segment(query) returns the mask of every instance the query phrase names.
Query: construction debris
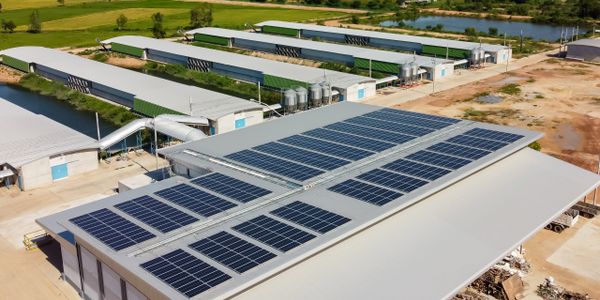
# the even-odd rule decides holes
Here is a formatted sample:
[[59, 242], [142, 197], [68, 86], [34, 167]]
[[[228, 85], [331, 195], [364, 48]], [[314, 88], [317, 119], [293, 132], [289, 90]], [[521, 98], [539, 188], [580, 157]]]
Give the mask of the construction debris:
[[539, 285], [537, 290], [537, 294], [541, 297], [546, 300], [587, 300], [592, 299], [586, 294], [569, 291], [555, 284], [553, 277], [547, 277], [545, 282]]

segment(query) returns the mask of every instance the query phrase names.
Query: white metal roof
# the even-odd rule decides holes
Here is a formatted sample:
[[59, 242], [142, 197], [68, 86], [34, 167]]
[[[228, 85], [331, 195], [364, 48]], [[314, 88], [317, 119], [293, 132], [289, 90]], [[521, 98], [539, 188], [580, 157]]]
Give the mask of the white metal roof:
[[430, 57], [408, 54], [404, 53], [380, 50], [330, 43], [319, 42], [310, 40], [293, 38], [240, 31], [218, 28], [207, 27], [191, 30], [186, 33], [191, 34], [199, 33], [228, 38], [237, 38], [286, 46], [306, 49], [310, 49], [344, 55], [352, 56], [358, 58], [368, 59], [398, 64], [403, 64], [415, 61], [419, 66], [431, 68], [440, 64], [453, 64], [453, 61], [442, 59], [434, 59]]
[[8, 100], [0, 98], [0, 127], [5, 129], [0, 138], [0, 165], [6, 163], [17, 169], [25, 164], [42, 158], [84, 149], [93, 149], [97, 147], [95, 140], [87, 136], [42, 115], [36, 114], [8, 101]]
[[265, 21], [255, 25], [259, 27], [266, 26], [273, 26], [303, 30], [308, 30], [349, 35], [358, 36], [365, 36], [375, 38], [398, 41], [415, 43], [419, 44], [468, 50], [472, 50], [475, 48], [481, 47], [488, 52], [496, 52], [507, 48], [506, 46], [489, 44], [446, 39], [429, 37], [416, 36], [403, 34], [389, 33], [377, 31], [353, 29], [346, 28], [325, 26], [301, 23], [278, 21]]
[[239, 98], [188, 85], [182, 84], [122, 68], [84, 58], [54, 49], [39, 47], [18, 47], [0, 51], [0, 53], [30, 63], [40, 64], [63, 72], [131, 94], [138, 98], [176, 111], [185, 114], [190, 114], [190, 99], [193, 103], [191, 115], [204, 117], [214, 120], [226, 115], [247, 110], [262, 110], [261, 105]]
[[120, 36], [103, 41], [106, 45], [114, 42], [144, 49], [152, 49], [184, 56], [247, 69], [259, 71], [265, 74], [286, 78], [309, 83], [315, 83], [323, 81], [325, 77], [331, 83], [333, 87], [346, 88], [356, 84], [371, 82], [375, 82], [375, 80], [367, 77], [345, 73], [275, 61], [251, 56], [205, 48], [192, 46], [174, 42], [139, 36]]
[[596, 47], [600, 47], [600, 39], [579, 39], [581, 40], [574, 41], [567, 44], [568, 45], [578, 45]]

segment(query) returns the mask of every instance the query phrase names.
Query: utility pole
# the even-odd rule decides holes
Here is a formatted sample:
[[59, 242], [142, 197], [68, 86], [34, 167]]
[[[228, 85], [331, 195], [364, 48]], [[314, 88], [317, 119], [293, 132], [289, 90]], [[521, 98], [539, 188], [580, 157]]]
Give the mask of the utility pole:
[[506, 42], [507, 34], [506, 32], [504, 33], [503, 46], [506, 46]]
[[373, 60], [369, 59], [369, 77], [373, 78], [372, 77], [372, 61]]
[[579, 30], [579, 25], [577, 25], [576, 30], [576, 36], [575, 40], [578, 40]]
[[100, 130], [99, 121], [99, 119], [98, 112], [95, 113], [96, 122], [97, 136], [99, 142], [101, 138]]
[[260, 81], [257, 82], [258, 88], [258, 101], [260, 105], [261, 102], [261, 85]]
[[156, 166], [156, 170], [160, 169], [159, 168], [158, 148], [157, 132], [156, 115], [153, 119], [154, 138], [155, 142], [155, 154]]
[[193, 111], [192, 106], [193, 108], [192, 99], [190, 95], [189, 100], [189, 115], [192, 116]]
[[523, 48], [523, 31], [521, 28], [520, 33], [520, 51], [522, 54]]

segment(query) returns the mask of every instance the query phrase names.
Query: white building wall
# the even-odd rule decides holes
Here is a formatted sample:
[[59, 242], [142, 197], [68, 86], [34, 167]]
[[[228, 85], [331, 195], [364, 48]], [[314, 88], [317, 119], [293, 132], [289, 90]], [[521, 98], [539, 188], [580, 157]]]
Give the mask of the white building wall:
[[500, 64], [505, 63], [512, 58], [512, 49], [504, 49], [499, 51], [495, 54], [495, 58], [494, 60], [496, 64]]
[[47, 157], [29, 163], [21, 167], [19, 177], [20, 175], [21, 187], [24, 190], [28, 190], [48, 185], [52, 183], [52, 179], [50, 166], [50, 162], [48, 157]]
[[[369, 83], [357, 84], [350, 87], [341, 93], [344, 97], [344, 101], [362, 101], [367, 99], [375, 95], [376, 95], [376, 85], [373, 81], [373, 83]], [[359, 98], [359, 90], [364, 89], [364, 96], [361, 98]]]
[[102, 263], [102, 275], [104, 291], [104, 300], [122, 300], [121, 279], [118, 274], [109, 267]]
[[138, 290], [135, 287], [128, 283], [126, 283], [126, 288], [127, 300], [146, 300], [149, 299], [145, 296]]
[[67, 167], [69, 176], [81, 174], [98, 169], [98, 163], [97, 150], [85, 150], [77, 152], [39, 159], [24, 165], [20, 168], [21, 186], [22, 190], [29, 190], [49, 185], [53, 182], [51, 171], [51, 167], [59, 162], [63, 163], [67, 163]]
[[76, 252], [61, 244], [61, 253], [63, 265], [63, 277], [65, 281], [66, 281], [74, 287], [79, 291], [81, 290], [81, 280], [79, 270], [79, 265]]
[[260, 123], [263, 121], [263, 114], [262, 110], [254, 110], [252, 111], [248, 111], [235, 114], [231, 114], [220, 118], [216, 121], [214, 126], [215, 128], [215, 134], [219, 134], [235, 130], [235, 121], [241, 118], [245, 119], [245, 127]]
[[100, 291], [98, 269], [97, 260], [95, 256], [84, 248], [80, 246], [81, 261], [83, 273], [83, 291], [86, 299], [95, 300], [100, 300]]
[[67, 163], [69, 175], [76, 175], [84, 173], [98, 169], [98, 154], [97, 150], [88, 150], [86, 151], [77, 152], [65, 155], [65, 159]]

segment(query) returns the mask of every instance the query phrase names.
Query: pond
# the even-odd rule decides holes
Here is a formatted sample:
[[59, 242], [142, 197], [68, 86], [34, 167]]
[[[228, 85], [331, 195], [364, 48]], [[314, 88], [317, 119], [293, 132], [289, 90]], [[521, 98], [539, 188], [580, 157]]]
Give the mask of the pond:
[[[37, 114], [43, 115], [53, 120], [92, 138], [97, 140], [96, 121], [94, 112], [77, 110], [68, 104], [53, 97], [45, 96], [31, 92], [26, 89], [17, 86], [11, 85], [0, 84], [0, 98], [6, 99], [10, 102], [30, 111]], [[118, 128], [118, 127], [101, 119], [99, 121], [101, 136], [104, 137]], [[135, 136], [132, 136], [127, 139], [128, 146], [134, 146], [136, 142]], [[118, 149], [121, 145], [117, 144], [110, 149]]]
[[[498, 29], [498, 34], [502, 37], [505, 33], [509, 36], [519, 36], [523, 31], [523, 36], [538, 40], [553, 42], [560, 39], [561, 31], [562, 27], [557, 25], [529, 23], [531, 22], [500, 20], [495, 20], [474, 18], [446, 16], [423, 16], [413, 20], [403, 20], [402, 23], [413, 28], [423, 29], [432, 28], [439, 24], [443, 25], [443, 31], [457, 32], [464, 33], [466, 27], [474, 27], [477, 32], [481, 32], [488, 33], [489, 28], [493, 27]], [[387, 20], [379, 23], [380, 26], [387, 27], [393, 27], [398, 26], [399, 22], [395, 20]], [[572, 32], [572, 27], [568, 27], [568, 36], [571, 37]], [[579, 30], [580, 34], [587, 32], [587, 29], [581, 28]]]

